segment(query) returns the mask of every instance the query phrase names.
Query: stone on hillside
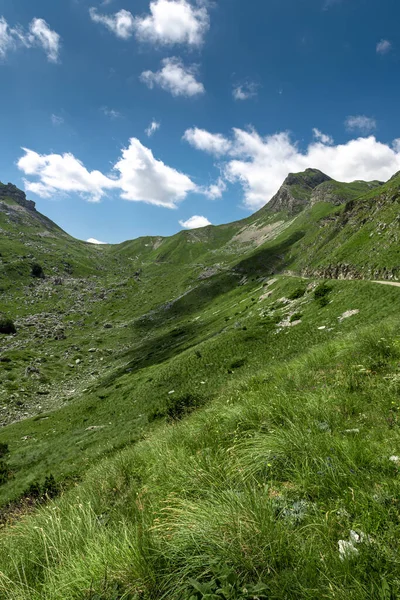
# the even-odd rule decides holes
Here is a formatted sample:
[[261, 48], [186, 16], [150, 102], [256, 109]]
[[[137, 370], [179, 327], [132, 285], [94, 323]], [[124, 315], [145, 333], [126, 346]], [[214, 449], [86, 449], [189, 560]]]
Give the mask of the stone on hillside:
[[356, 310], [349, 310], [345, 312], [340, 316], [338, 318], [339, 321], [341, 322], [346, 319], [358, 314], [360, 312], [359, 309], [354, 309]]
[[105, 323], [107, 324], [104, 324], [104, 328], [106, 329], [110, 329], [113, 328], [113, 325], [109, 323]]

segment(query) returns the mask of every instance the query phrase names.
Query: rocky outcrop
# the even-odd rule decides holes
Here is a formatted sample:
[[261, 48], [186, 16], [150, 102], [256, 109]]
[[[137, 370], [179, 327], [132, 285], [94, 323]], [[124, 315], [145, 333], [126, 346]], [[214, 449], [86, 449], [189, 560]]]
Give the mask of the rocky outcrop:
[[331, 181], [331, 178], [320, 171], [316, 169], [308, 169], [301, 173], [292, 173], [288, 175], [280, 189], [272, 199], [268, 205], [268, 211], [273, 212], [287, 211], [290, 214], [295, 214], [310, 204], [310, 199], [314, 189], [321, 184], [327, 181]]
[[6, 184], [8, 185], [0, 183], [0, 201], [5, 198], [9, 198], [13, 200], [18, 204], [24, 208], [31, 211], [35, 211], [35, 202], [26, 199], [26, 194], [21, 190], [14, 185], [10, 183]]
[[350, 280], [373, 280], [394, 281], [399, 281], [400, 277], [400, 268], [396, 269], [378, 268], [367, 267], [363, 268], [357, 268], [349, 264], [338, 264], [320, 268], [310, 269], [304, 269], [302, 272], [302, 276], [309, 277], [315, 277], [325, 279]]

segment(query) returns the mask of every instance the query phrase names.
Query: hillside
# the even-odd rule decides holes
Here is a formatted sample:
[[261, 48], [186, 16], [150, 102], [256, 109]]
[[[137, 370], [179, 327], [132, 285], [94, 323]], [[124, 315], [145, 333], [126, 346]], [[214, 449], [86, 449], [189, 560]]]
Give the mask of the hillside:
[[[179, 233], [169, 238], [149, 237], [98, 247], [74, 239], [37, 211], [25, 194], [10, 184], [0, 184], [0, 315], [13, 320], [17, 334], [0, 336], [0, 498], [3, 526], [0, 536], [0, 598], [7, 600], [226, 599], [388, 599], [400, 597], [397, 539], [400, 532], [399, 479], [400, 288], [376, 284], [373, 280], [400, 281], [400, 174], [386, 182], [337, 182], [315, 169], [289, 175], [275, 197], [257, 213], [235, 223]], [[42, 275], [33, 277], [33, 265], [42, 267]]]

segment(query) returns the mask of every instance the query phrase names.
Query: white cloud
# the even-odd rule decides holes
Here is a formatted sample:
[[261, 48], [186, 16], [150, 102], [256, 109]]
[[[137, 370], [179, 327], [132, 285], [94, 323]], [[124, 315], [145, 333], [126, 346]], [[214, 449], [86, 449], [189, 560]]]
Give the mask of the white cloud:
[[197, 67], [194, 65], [185, 67], [181, 59], [174, 57], [163, 59], [162, 64], [162, 69], [156, 73], [149, 70], [142, 73], [140, 79], [144, 83], [151, 89], [156, 85], [169, 92], [174, 96], [185, 96], [189, 97], [205, 93], [204, 85], [196, 80]]
[[145, 132], [149, 138], [150, 137], [160, 128], [160, 123], [154, 120], [153, 120], [147, 128], [146, 128]]
[[46, 53], [48, 60], [52, 62], [58, 62], [61, 38], [59, 34], [52, 30], [44, 19], [34, 18], [30, 24], [30, 33], [29, 40], [32, 45], [40, 45]]
[[7, 22], [4, 17], [0, 17], [0, 58], [4, 58], [9, 50], [14, 49], [16, 43], [15, 30], [10, 30], [9, 26]]
[[60, 116], [53, 114], [51, 116], [51, 121], [54, 126], [59, 126], [63, 124], [64, 122], [64, 118]]
[[198, 189], [188, 176], [166, 165], [161, 161], [156, 159], [150, 149], [143, 146], [137, 138], [131, 138], [128, 148], [123, 149], [121, 157], [114, 166], [111, 175], [105, 175], [99, 171], [89, 171], [83, 164], [71, 154], [60, 154], [41, 155], [31, 150], [24, 149], [25, 155], [21, 157], [17, 164], [19, 169], [27, 176], [37, 178], [38, 181], [25, 180], [25, 189], [43, 197], [50, 197], [58, 193], [76, 193], [90, 201], [98, 201], [110, 190], [118, 191], [122, 199], [134, 201], [141, 201], [170, 208], [175, 208], [178, 202], [184, 200], [188, 194]]
[[219, 177], [216, 183], [211, 185], [210, 186], [199, 191], [204, 195], [210, 199], [215, 200], [221, 198], [223, 194], [226, 190], [227, 186], [225, 182], [222, 177]]
[[386, 54], [390, 52], [392, 48], [392, 44], [389, 40], [383, 39], [377, 44], [376, 49], [377, 53], [382, 55]]
[[150, 14], [139, 17], [126, 10], [122, 10], [112, 15], [99, 14], [94, 7], [90, 8], [90, 16], [93, 21], [104, 25], [117, 36], [123, 39], [129, 39], [134, 33], [138, 40], [162, 45], [185, 44], [192, 46], [198, 46], [202, 44], [205, 35], [209, 28], [209, 15], [205, 5], [195, 7], [186, 0], [155, 0], [150, 3]]
[[372, 118], [368, 117], [364, 115], [358, 115], [354, 116], [348, 116], [345, 122], [346, 128], [350, 131], [358, 131], [365, 134], [370, 132], [376, 129], [377, 125], [376, 120]]
[[222, 170], [225, 181], [241, 184], [244, 191], [244, 203], [249, 209], [256, 210], [268, 202], [277, 191], [289, 172], [300, 172], [310, 167], [319, 169], [339, 181], [350, 182], [356, 180], [376, 180], [386, 181], [396, 172], [400, 170], [400, 143], [396, 139], [392, 147], [379, 142], [372, 136], [350, 140], [347, 144], [331, 145], [325, 144], [318, 140], [311, 142], [303, 152], [286, 131], [263, 137], [253, 130], [234, 129], [230, 149], [226, 155]]
[[58, 62], [61, 43], [61, 38], [59, 34], [50, 28], [46, 21], [40, 18], [34, 18], [29, 25], [29, 31], [25, 31], [20, 25], [13, 28], [10, 27], [4, 17], [0, 17], [0, 58], [5, 58], [9, 51], [22, 47], [31, 48], [39, 45], [45, 52], [49, 61], [54, 63]]
[[107, 108], [109, 107], [102, 107], [101, 110], [105, 116], [106, 116], [113, 120], [117, 119], [122, 117], [122, 115], [119, 111], [112, 109]]
[[183, 138], [185, 140], [195, 148], [218, 156], [219, 155], [225, 154], [231, 149], [231, 142], [222, 135], [220, 134], [214, 134], [202, 129], [196, 128], [190, 128], [184, 133]]
[[325, 134], [318, 129], [317, 128], [313, 128], [313, 134], [315, 139], [323, 144], [325, 144], [330, 145], [334, 143], [334, 139], [330, 136], [326, 134]]
[[183, 228], [188, 229], [195, 229], [202, 228], [213, 224], [204, 216], [199, 216], [195, 215], [185, 221], [180, 220], [179, 223]]
[[233, 96], [235, 100], [239, 100], [243, 101], [257, 96], [258, 85], [253, 82], [248, 82], [243, 84], [234, 86], [233, 91]]
[[19, 169], [26, 175], [39, 177], [39, 182], [25, 182], [26, 189], [44, 197], [48, 197], [59, 191], [67, 193], [72, 192], [81, 194], [94, 202], [99, 201], [107, 189], [115, 188], [115, 182], [98, 171], [88, 171], [81, 162], [72, 155], [68, 153], [61, 155], [55, 154], [41, 155], [31, 150], [23, 148], [25, 154], [17, 163]]
[[185, 0], [156, 0], [150, 3], [150, 15], [135, 19], [136, 36], [141, 40], [168, 45], [185, 43], [191, 46], [196, 46], [202, 43], [205, 35], [209, 28], [209, 17], [206, 6], [201, 6], [195, 7]]
[[103, 242], [98, 240], [94, 238], [90, 238], [86, 240], [87, 242], [88, 243], [96, 245], [104, 245], [108, 244], [107, 242]]
[[123, 9], [113, 15], [110, 16], [99, 14], [96, 9], [93, 7], [89, 9], [90, 18], [96, 23], [99, 23], [104, 25], [118, 37], [125, 40], [130, 38], [133, 34], [135, 21], [133, 15], [128, 11]]
[[137, 138], [131, 138], [129, 147], [122, 152], [122, 157], [116, 164], [114, 169], [119, 172], [118, 186], [122, 189], [121, 197], [128, 200], [143, 201], [154, 204], [174, 208], [177, 202], [185, 199], [188, 193], [196, 190], [196, 186], [189, 177], [155, 159], [151, 150], [143, 146]]

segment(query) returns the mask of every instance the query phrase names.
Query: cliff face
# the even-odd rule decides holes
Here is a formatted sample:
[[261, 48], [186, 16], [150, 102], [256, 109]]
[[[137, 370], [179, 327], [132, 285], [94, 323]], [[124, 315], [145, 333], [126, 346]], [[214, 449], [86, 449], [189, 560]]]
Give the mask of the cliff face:
[[18, 204], [24, 208], [31, 211], [35, 211], [35, 202], [26, 199], [26, 194], [21, 190], [14, 185], [10, 183], [6, 184], [8, 185], [0, 183], [0, 201], [5, 198], [9, 198], [13, 200]]

